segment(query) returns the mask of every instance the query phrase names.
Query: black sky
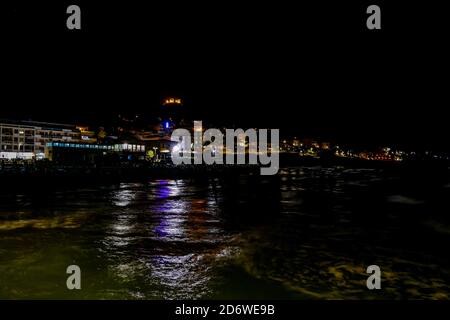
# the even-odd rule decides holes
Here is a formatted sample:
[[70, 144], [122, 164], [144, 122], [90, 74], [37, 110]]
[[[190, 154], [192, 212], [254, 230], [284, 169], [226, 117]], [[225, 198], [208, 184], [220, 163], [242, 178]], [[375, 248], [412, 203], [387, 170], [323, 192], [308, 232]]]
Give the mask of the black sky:
[[[54, 1], [39, 3], [22, 1], [4, 5], [2, 12], [2, 29], [5, 33], [0, 118], [9, 117], [28, 119], [100, 124], [116, 111], [143, 113], [156, 106], [165, 95], [177, 95], [182, 97], [193, 118], [210, 120], [218, 124], [280, 128], [283, 133], [327, 138], [382, 143], [399, 142], [411, 145], [447, 147], [447, 121], [449, 56], [444, 13], [438, 2], [378, 1], [382, 9], [382, 30], [372, 32], [365, 29], [365, 8], [373, 2], [341, 1], [295, 3], [280, 1], [263, 4], [259, 2], [202, 1], [178, 2], [167, 1], [144, 5], [141, 1], [71, 1]], [[82, 31], [67, 31], [65, 25], [65, 8], [72, 3], [80, 4], [82, 11]]]

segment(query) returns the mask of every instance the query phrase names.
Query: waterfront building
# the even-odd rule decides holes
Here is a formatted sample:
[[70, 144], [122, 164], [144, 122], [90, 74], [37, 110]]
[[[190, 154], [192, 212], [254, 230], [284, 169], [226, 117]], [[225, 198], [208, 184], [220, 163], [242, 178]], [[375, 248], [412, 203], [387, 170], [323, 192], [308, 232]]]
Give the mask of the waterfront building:
[[27, 121], [0, 120], [0, 159], [23, 159], [27, 160], [34, 159], [41, 159], [45, 157], [45, 152], [46, 144], [50, 142], [79, 142], [81, 139], [81, 132], [73, 125], [59, 124], [55, 123]]
[[123, 160], [129, 161], [132, 160], [144, 160], [145, 156], [145, 145], [126, 143], [110, 145], [104, 144], [69, 143], [65, 142], [49, 142], [46, 146], [46, 152], [45, 157], [51, 161], [70, 164], [69, 163], [77, 164], [89, 162], [90, 163], [96, 163], [109, 160], [117, 162]]
[[90, 128], [83, 126], [78, 126], [76, 127], [80, 132], [80, 138], [81, 142], [86, 143], [91, 143], [89, 144], [95, 143], [97, 142], [97, 138], [95, 132], [88, 129]]

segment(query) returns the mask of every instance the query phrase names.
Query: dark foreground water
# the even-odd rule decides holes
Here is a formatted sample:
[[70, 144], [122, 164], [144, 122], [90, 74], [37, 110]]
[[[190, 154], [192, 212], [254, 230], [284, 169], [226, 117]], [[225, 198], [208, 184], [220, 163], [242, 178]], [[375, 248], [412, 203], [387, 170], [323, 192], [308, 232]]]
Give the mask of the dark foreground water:
[[[55, 187], [35, 186], [22, 191], [1, 191], [0, 196], [0, 298], [119, 299], [261, 298], [302, 299], [448, 299], [450, 294], [450, 224], [449, 213], [450, 186], [447, 171], [435, 173], [393, 170], [307, 167], [282, 169], [278, 177], [263, 178], [246, 176], [215, 179], [152, 180], [146, 182], [78, 187]], [[372, 264], [378, 264], [382, 271], [382, 289], [377, 292], [366, 289], [366, 267]], [[73, 264], [79, 265], [82, 273], [82, 289], [69, 291], [66, 287], [66, 267]]]

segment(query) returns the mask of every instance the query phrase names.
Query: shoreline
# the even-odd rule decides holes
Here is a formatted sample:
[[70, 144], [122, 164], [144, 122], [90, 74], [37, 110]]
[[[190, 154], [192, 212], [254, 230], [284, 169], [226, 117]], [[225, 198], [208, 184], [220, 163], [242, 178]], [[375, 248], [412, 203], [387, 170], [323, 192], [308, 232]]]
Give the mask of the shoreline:
[[[179, 165], [141, 162], [131, 163], [102, 164], [90, 165], [86, 164], [74, 165], [64, 165], [51, 162], [37, 162], [33, 163], [19, 163], [0, 166], [0, 190], [20, 188], [29, 186], [34, 188], [40, 185], [45, 187], [76, 184], [95, 183], [138, 182], [145, 181], [149, 179], [209, 179], [213, 178], [228, 179], [242, 175], [258, 177], [260, 179], [278, 177], [279, 173], [272, 176], [260, 176], [260, 165]], [[415, 173], [423, 175], [432, 174], [438, 174], [449, 175], [450, 164], [446, 161], [432, 161], [421, 160], [399, 161], [383, 161], [343, 158], [328, 158], [294, 157], [290, 155], [280, 158], [280, 169], [308, 167], [321, 167], [325, 168], [336, 167], [342, 167], [346, 169], [376, 169], [400, 171], [406, 174]]]

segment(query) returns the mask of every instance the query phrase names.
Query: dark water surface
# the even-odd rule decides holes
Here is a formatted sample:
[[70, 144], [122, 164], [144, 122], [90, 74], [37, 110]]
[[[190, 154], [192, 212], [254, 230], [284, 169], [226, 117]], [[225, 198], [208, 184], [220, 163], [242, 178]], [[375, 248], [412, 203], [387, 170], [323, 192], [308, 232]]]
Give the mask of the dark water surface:
[[[4, 191], [0, 192], [0, 298], [117, 299], [265, 298], [296, 299], [448, 299], [450, 294], [450, 221], [449, 216], [450, 182], [447, 171], [434, 176], [380, 169], [348, 169], [341, 167], [304, 167], [283, 169], [277, 177], [260, 177], [246, 176], [212, 179], [151, 180], [147, 182], [77, 187], [50, 188], [37, 186], [22, 192]], [[369, 291], [366, 287], [366, 267], [372, 264], [378, 264], [382, 271], [382, 291]], [[66, 287], [66, 267], [73, 264], [80, 265], [82, 274], [82, 289], [69, 291]]]

